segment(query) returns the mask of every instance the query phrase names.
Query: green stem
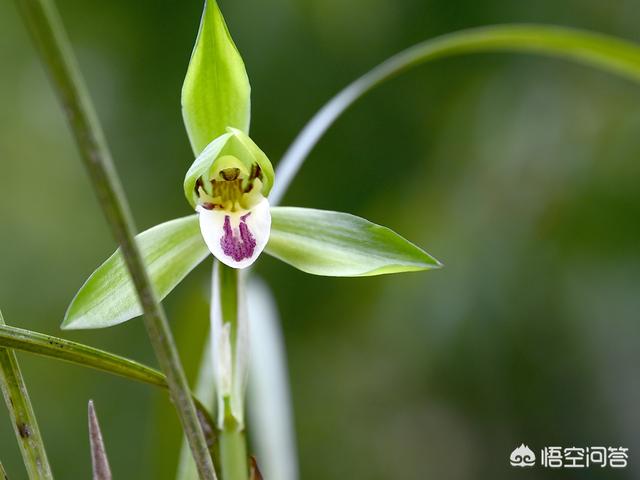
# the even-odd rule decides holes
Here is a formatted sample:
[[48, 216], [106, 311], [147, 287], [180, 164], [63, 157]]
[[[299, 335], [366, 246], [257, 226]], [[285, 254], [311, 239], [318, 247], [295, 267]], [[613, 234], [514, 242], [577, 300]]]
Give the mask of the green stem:
[[2, 464], [2, 462], [0, 462], [0, 480], [8, 480], [8, 476]]
[[[69, 362], [84, 367], [92, 368], [115, 375], [163, 388], [168, 388], [166, 378], [161, 372], [135, 361], [95, 348], [75, 342], [56, 337], [14, 327], [0, 325], [0, 346]], [[214, 439], [215, 426], [207, 409], [194, 397], [196, 409], [209, 446], [213, 445]]]
[[134, 239], [135, 231], [134, 223], [101, 128], [78, 68], [63, 26], [53, 2], [46, 0], [17, 0], [25, 20], [43, 59], [62, 104], [98, 198], [112, 231], [120, 246], [144, 312], [145, 325], [152, 345], [162, 370], [166, 375], [171, 397], [179, 415], [182, 426], [190, 445], [201, 479], [213, 480], [217, 478], [187, 382], [165, 314], [154, 291], [140, 253]]
[[[10, 414], [13, 426], [29, 479], [36, 480], [42, 480], [53, 479], [43, 442], [32, 405], [30, 401], [26, 386], [19, 367], [15, 353], [10, 349], [0, 348], [0, 387]], [[4, 325], [4, 320], [0, 311], [0, 325]], [[5, 472], [0, 472], [6, 477]]]
[[[223, 480], [248, 480], [249, 470], [246, 441], [243, 424], [234, 417], [230, 404], [231, 400], [228, 396], [218, 408], [223, 408], [224, 421], [219, 435], [220, 441], [220, 462]], [[239, 320], [240, 308], [239, 303], [242, 296], [242, 285], [238, 270], [219, 263], [219, 287], [220, 303], [223, 325], [227, 323], [231, 325], [230, 338], [232, 349], [231, 353], [234, 384], [232, 388], [232, 396], [245, 389], [235, 389], [235, 383], [244, 381], [241, 377], [244, 373], [235, 371], [238, 365], [237, 359], [239, 344]], [[244, 397], [240, 400], [244, 402]]]
[[247, 453], [246, 440], [244, 431], [231, 415], [226, 421], [223, 429], [220, 434], [220, 458], [223, 480], [248, 480], [249, 474], [248, 458]]

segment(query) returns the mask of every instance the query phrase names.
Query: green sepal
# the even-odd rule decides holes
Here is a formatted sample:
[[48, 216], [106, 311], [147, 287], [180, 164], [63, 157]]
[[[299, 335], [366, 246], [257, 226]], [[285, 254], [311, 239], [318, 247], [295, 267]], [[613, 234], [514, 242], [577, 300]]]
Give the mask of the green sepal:
[[256, 164], [260, 167], [262, 186], [261, 194], [266, 197], [273, 186], [274, 178], [274, 169], [268, 158], [253, 141], [250, 137], [240, 130], [233, 128], [227, 128], [225, 133], [211, 142], [195, 160], [187, 172], [183, 184], [185, 196], [194, 209], [197, 204], [198, 197], [195, 189], [198, 178], [209, 174], [216, 169], [216, 161], [220, 159], [225, 162], [229, 161], [227, 157], [235, 157], [240, 163], [243, 171], [251, 171], [252, 166]]
[[219, 8], [215, 0], [206, 0], [198, 34], [182, 88], [181, 100], [184, 123], [195, 155], [199, 155], [210, 142], [225, 133], [226, 127], [234, 127], [248, 134], [250, 119], [250, 85], [243, 61], [231, 37]]
[[271, 207], [272, 223], [271, 234], [265, 252], [305, 272], [317, 275], [348, 277], [366, 276], [432, 269], [442, 267], [440, 263], [421, 249], [386, 227], [375, 224], [359, 217], [345, 213], [312, 209], [288, 207]]
[[[94, 271], [78, 292], [68, 308], [62, 325], [62, 329], [88, 329], [109, 327], [126, 321], [142, 314], [142, 309], [120, 251], [118, 250]], [[184, 279], [186, 275], [207, 257], [210, 253], [201, 237], [197, 215], [191, 215], [160, 224], [138, 235], [136, 240], [148, 270], [152, 283], [159, 298], [163, 298]]]

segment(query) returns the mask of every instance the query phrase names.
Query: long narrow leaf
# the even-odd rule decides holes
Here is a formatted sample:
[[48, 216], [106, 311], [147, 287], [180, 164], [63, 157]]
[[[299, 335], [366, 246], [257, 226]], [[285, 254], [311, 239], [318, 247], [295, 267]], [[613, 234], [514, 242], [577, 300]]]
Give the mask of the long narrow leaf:
[[[67, 310], [62, 328], [66, 329], [103, 328], [121, 323], [142, 314], [142, 310], [135, 289], [119, 249], [93, 273], [75, 296]], [[136, 240], [156, 292], [161, 300], [194, 268], [208, 256], [209, 252], [200, 234], [197, 215], [191, 215], [160, 224], [136, 236]]]
[[79, 365], [99, 370], [145, 383], [165, 387], [164, 375], [158, 371], [132, 360], [92, 347], [57, 337], [9, 326], [0, 326], [0, 346], [28, 352], [65, 361]]
[[276, 171], [277, 182], [270, 194], [271, 205], [279, 203], [309, 153], [332, 124], [353, 104], [367, 93], [387, 80], [414, 67], [436, 59], [469, 53], [490, 52], [515, 52], [532, 53], [558, 57], [583, 63], [640, 82], [640, 48], [637, 44], [612, 37], [580, 30], [560, 27], [524, 24], [483, 27], [456, 32], [422, 42], [390, 58], [350, 84], [323, 106], [307, 124], [293, 142], [283, 157]]
[[351, 277], [433, 269], [441, 266], [439, 262], [420, 249], [391, 230], [350, 214], [322, 210], [288, 207], [275, 207], [271, 209], [272, 217], [272, 230], [269, 242], [266, 248], [267, 253], [305, 272], [318, 275]]
[[8, 480], [8, 476], [2, 464], [2, 462], [0, 462], [0, 480]]
[[[0, 385], [22, 455], [28, 475], [31, 480], [42, 480], [53, 479], [42, 438], [24, 380], [21, 373], [16, 356], [12, 349], [0, 348]], [[4, 326], [4, 320], [0, 311], [0, 326]]]
[[[168, 388], [165, 376], [160, 372], [135, 361], [98, 349], [75, 342], [52, 336], [8, 326], [0, 325], [0, 347], [4, 347], [27, 352], [72, 363], [81, 366], [96, 369], [101, 371], [159, 387]], [[208, 443], [213, 443], [213, 437], [215, 430], [213, 422], [207, 409], [194, 397], [198, 415]]]

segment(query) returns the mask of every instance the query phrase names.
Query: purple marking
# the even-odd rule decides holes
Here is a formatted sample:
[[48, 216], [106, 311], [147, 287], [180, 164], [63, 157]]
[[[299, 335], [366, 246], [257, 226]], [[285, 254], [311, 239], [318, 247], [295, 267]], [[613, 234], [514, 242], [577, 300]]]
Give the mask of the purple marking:
[[237, 262], [252, 256], [256, 246], [256, 242], [245, 221], [250, 213], [240, 217], [239, 227], [240, 239], [236, 236], [231, 226], [230, 217], [226, 214], [223, 229], [224, 233], [220, 241], [221, 248], [226, 255], [232, 258]]

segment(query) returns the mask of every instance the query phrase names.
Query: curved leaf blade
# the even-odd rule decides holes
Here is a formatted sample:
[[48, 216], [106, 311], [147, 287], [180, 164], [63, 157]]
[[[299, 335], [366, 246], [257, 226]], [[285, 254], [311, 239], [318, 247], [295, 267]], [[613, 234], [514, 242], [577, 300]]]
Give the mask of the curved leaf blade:
[[215, 0], [206, 0], [199, 31], [183, 85], [181, 98], [183, 119], [195, 156], [199, 155], [206, 146], [217, 137], [225, 133], [226, 127], [234, 127], [248, 134], [250, 119], [250, 85], [243, 61], [230, 35], [221, 12]]
[[424, 270], [438, 268], [442, 265], [427, 253], [386, 227], [375, 224], [359, 217], [345, 213], [321, 210], [291, 207], [273, 207], [271, 211], [272, 215], [272, 229], [270, 239], [265, 251], [271, 255], [307, 273], [326, 276], [354, 277]]
[[529, 24], [516, 24], [483, 27], [464, 30], [448, 34], [422, 42], [391, 57], [348, 85], [319, 110], [298, 135], [283, 156], [276, 171], [277, 183], [274, 187], [269, 198], [272, 206], [280, 202], [311, 150], [339, 117], [354, 103], [376, 87], [399, 74], [430, 61], [452, 56], [470, 53], [495, 52], [530, 53], [558, 57], [592, 66], [627, 78], [640, 83], [640, 45], [605, 35], [570, 28]]
[[[0, 325], [0, 348], [9, 348], [71, 363], [83, 367], [91, 368], [125, 378], [165, 389], [169, 388], [164, 374], [159, 371], [133, 360], [102, 350], [61, 338], [10, 326]], [[209, 412], [202, 404], [197, 397], [193, 396], [199, 419], [208, 442], [212, 444], [215, 427]]]
[[[76, 295], [68, 308], [62, 325], [62, 329], [81, 329], [104, 328], [124, 322], [143, 313], [120, 250], [118, 250], [95, 271], [94, 271]], [[167, 296], [186, 276], [191, 271], [209, 255], [209, 251], [201, 237], [197, 215], [191, 215], [160, 224], [136, 236], [137, 242], [156, 292], [160, 300]]]

